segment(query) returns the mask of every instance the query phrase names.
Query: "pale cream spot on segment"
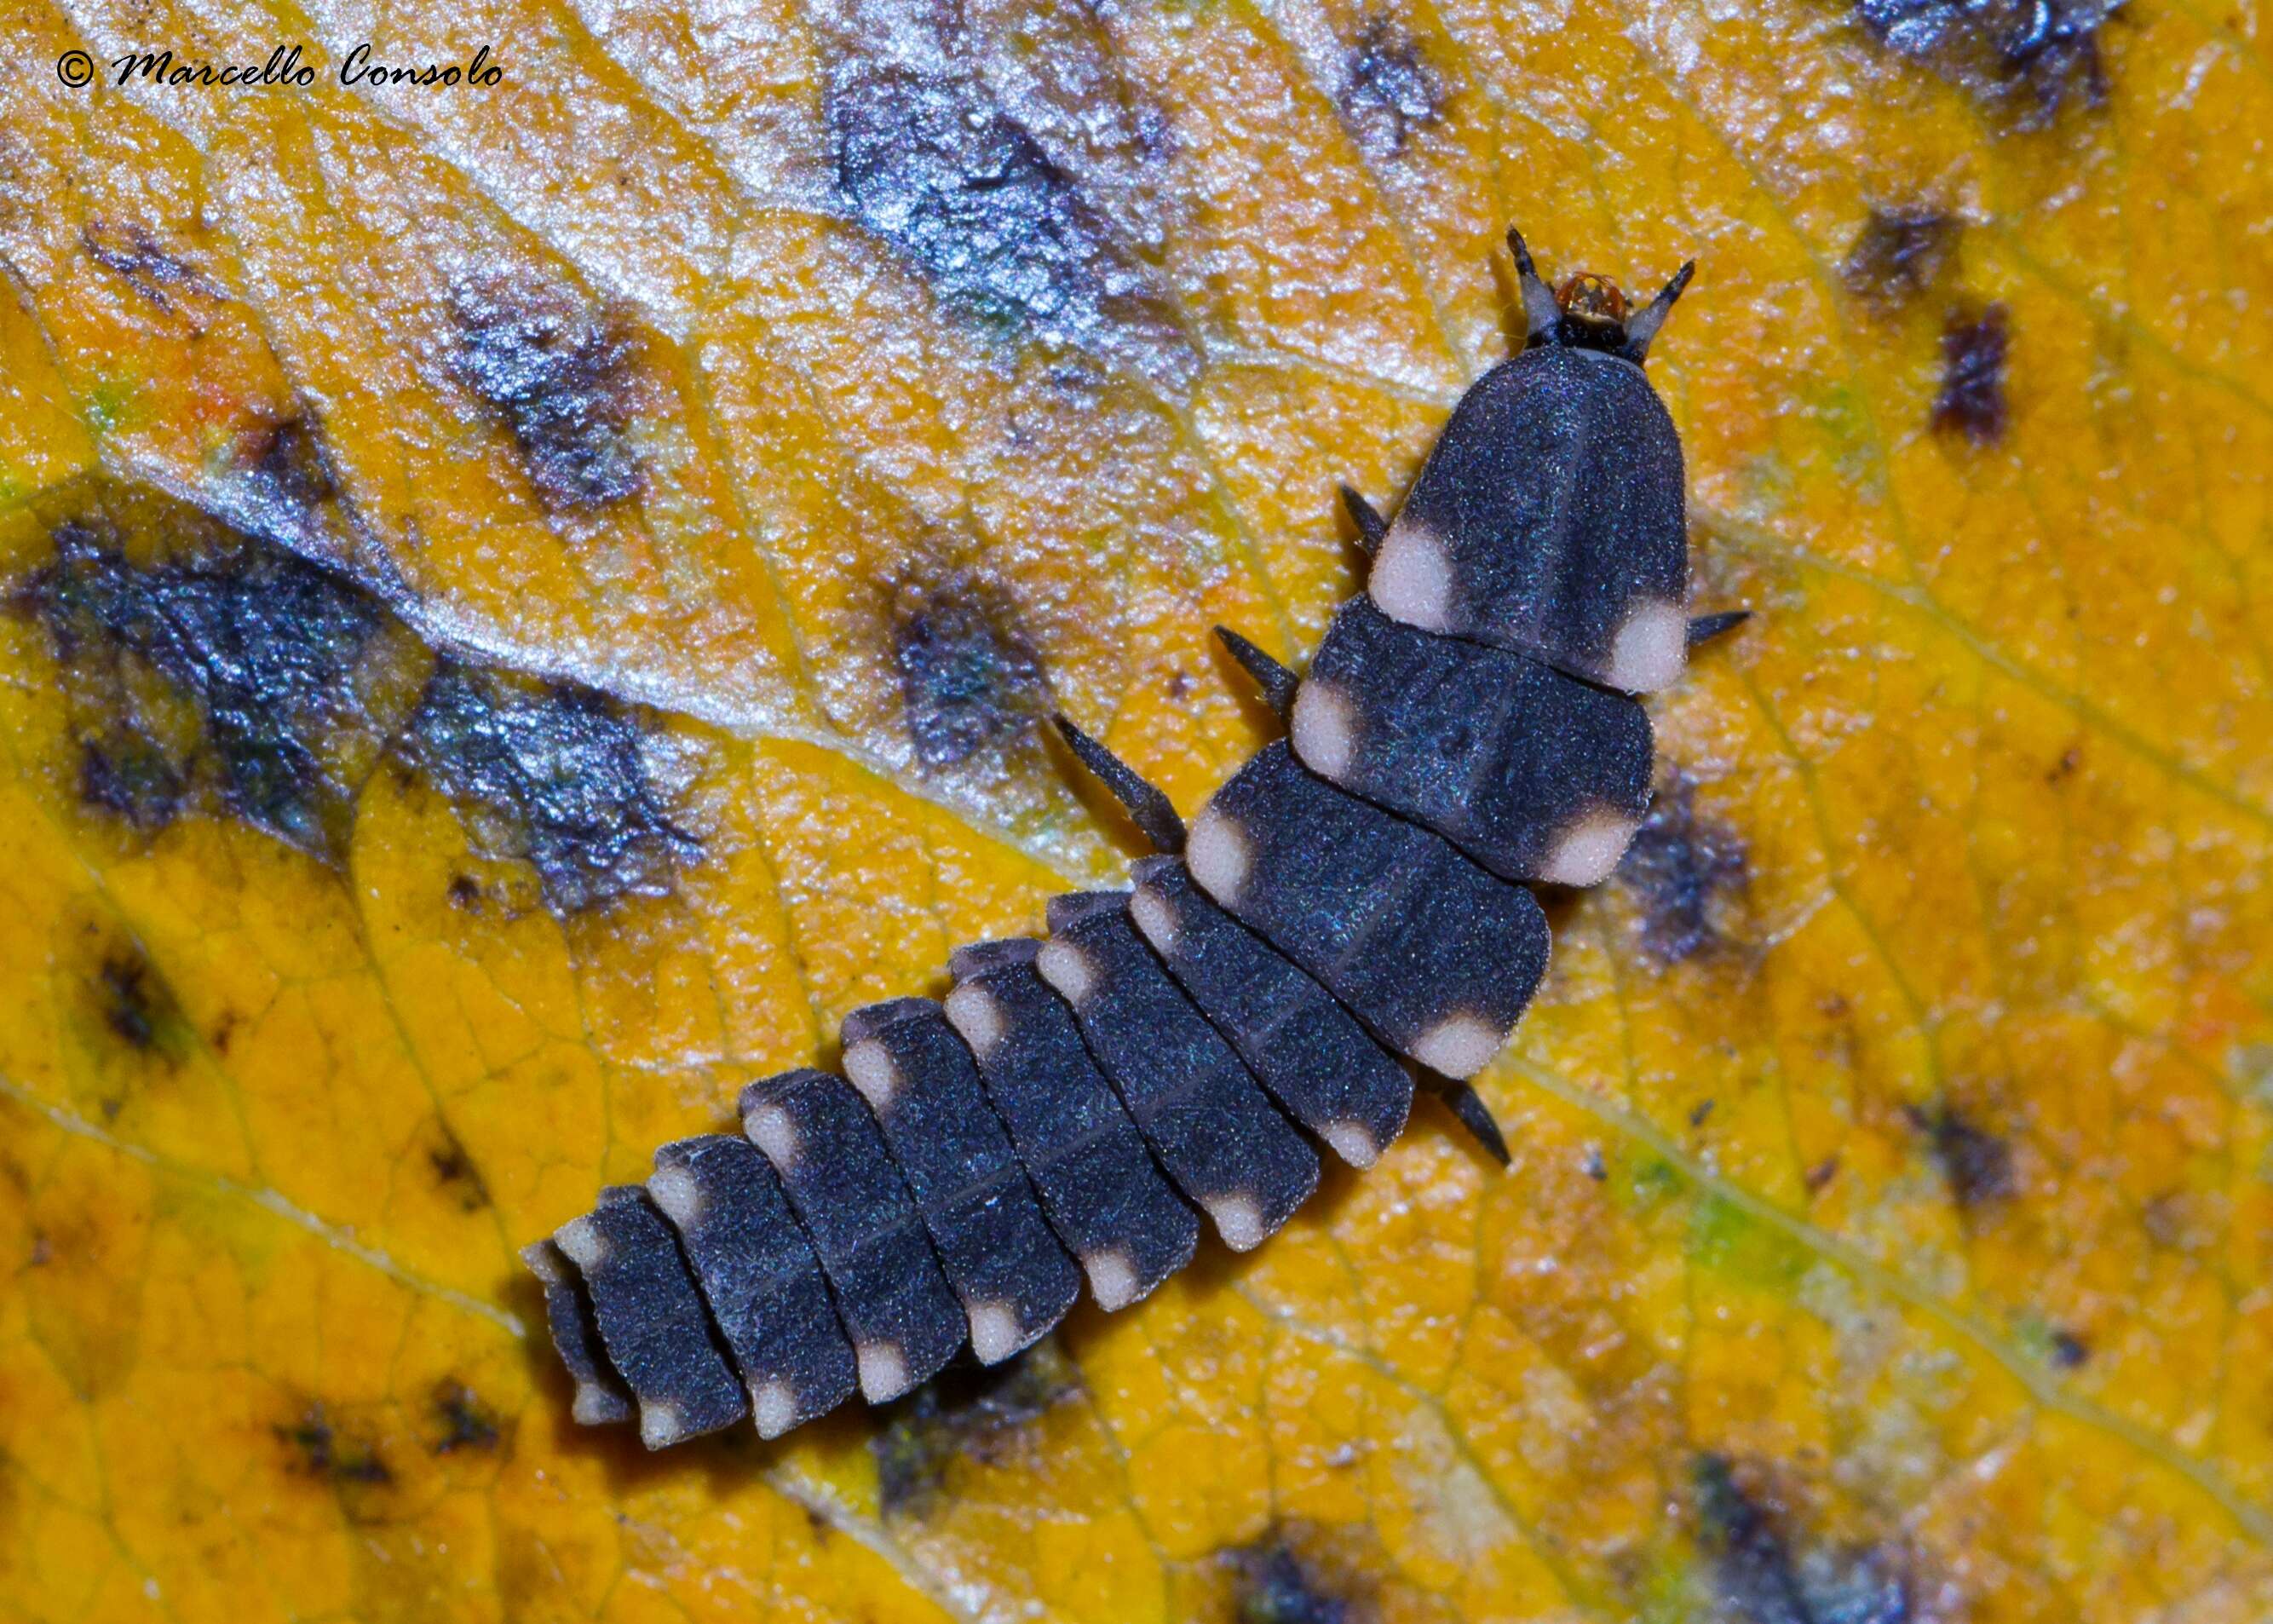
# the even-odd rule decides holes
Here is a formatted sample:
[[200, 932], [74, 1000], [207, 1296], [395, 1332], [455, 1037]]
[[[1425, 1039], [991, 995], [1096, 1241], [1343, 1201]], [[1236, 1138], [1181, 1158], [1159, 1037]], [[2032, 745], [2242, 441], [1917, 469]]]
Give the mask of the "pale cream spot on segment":
[[888, 1051], [880, 1041], [871, 1039], [854, 1043], [846, 1049], [842, 1061], [845, 1076], [861, 1094], [875, 1114], [880, 1117], [885, 1115], [899, 1090], [902, 1079]]
[[675, 1228], [684, 1234], [700, 1222], [703, 1203], [701, 1188], [694, 1176], [682, 1166], [669, 1166], [656, 1169], [645, 1182], [649, 1197]]
[[1062, 941], [1052, 940], [1044, 944], [1037, 953], [1035, 964], [1039, 975], [1077, 1010], [1085, 1004], [1095, 987], [1095, 970], [1085, 952]]
[[1462, 1013], [1445, 1018], [1420, 1035], [1410, 1049], [1413, 1058], [1455, 1079], [1466, 1079], [1482, 1069], [1498, 1053], [1504, 1035], [1477, 1016]]
[[1449, 630], [1453, 577], [1452, 560], [1444, 543], [1425, 528], [1401, 515], [1392, 525], [1372, 565], [1368, 580], [1367, 593], [1385, 615], [1423, 630], [1439, 632]]
[[998, 1301], [987, 1301], [969, 1304], [966, 1311], [973, 1353], [983, 1365], [993, 1365], [1016, 1353], [1024, 1344], [1018, 1316], [1013, 1304]]
[[580, 1269], [589, 1274], [604, 1264], [609, 1255], [609, 1248], [604, 1238], [589, 1217], [575, 1218], [555, 1231], [554, 1241], [560, 1250]]
[[1580, 817], [1556, 838], [1541, 866], [1538, 878], [1545, 883], [1581, 887], [1595, 885], [1609, 876], [1623, 856], [1639, 826], [1639, 820], [1606, 809], [1596, 809]]
[[883, 1402], [905, 1392], [911, 1383], [903, 1350], [897, 1345], [887, 1342], [865, 1342], [856, 1345], [856, 1365], [864, 1397], [871, 1403]]
[[664, 1447], [679, 1440], [686, 1433], [685, 1424], [679, 1406], [664, 1401], [653, 1402], [642, 1402], [640, 1407], [640, 1431], [643, 1444], [651, 1450]]
[[1667, 688], [1679, 678], [1686, 663], [1686, 619], [1678, 606], [1660, 601], [1641, 601], [1632, 608], [1617, 633], [1604, 679], [1609, 686], [1631, 693], [1650, 693]]
[[752, 1413], [761, 1438], [770, 1439], [783, 1435], [796, 1424], [797, 1402], [793, 1389], [784, 1382], [774, 1380], [751, 1388]]
[[794, 1166], [801, 1152], [800, 1139], [794, 1122], [786, 1111], [776, 1106], [765, 1105], [750, 1111], [744, 1119], [744, 1132], [777, 1169], [786, 1169]]
[[595, 1382], [582, 1381], [578, 1383], [572, 1406], [572, 1418], [581, 1425], [596, 1425], [607, 1424], [621, 1417], [617, 1397]]
[[992, 996], [976, 986], [960, 986], [949, 992], [941, 1003], [947, 1019], [980, 1061], [986, 1061], [1001, 1043], [1004, 1036], [1004, 1024], [1000, 1007]]
[[1232, 1195], [1212, 1198], [1203, 1202], [1226, 1244], [1234, 1252], [1243, 1252], [1251, 1250], [1267, 1237], [1260, 1208], [1252, 1199], [1242, 1196]]
[[1341, 782], [1356, 751], [1357, 714], [1347, 696], [1333, 685], [1312, 680], [1304, 682], [1297, 695], [1290, 723], [1290, 741], [1295, 755], [1313, 771], [1330, 781]]
[[1155, 950], [1165, 958], [1172, 958], [1175, 952], [1180, 932], [1174, 910], [1165, 899], [1148, 887], [1139, 887], [1131, 895], [1129, 905], [1130, 914], [1139, 931]]
[[1137, 1279], [1133, 1261], [1125, 1252], [1114, 1249], [1098, 1252], [1080, 1259], [1091, 1283], [1091, 1293], [1100, 1308], [1109, 1312], [1116, 1311], [1136, 1301], [1139, 1294]]
[[1249, 837], [1236, 822], [1214, 808], [1204, 810], [1189, 829], [1185, 854], [1186, 868], [1202, 888], [1227, 908], [1235, 907], [1249, 877], [1253, 854]]
[[1321, 1137], [1349, 1165], [1361, 1169], [1370, 1167], [1378, 1158], [1380, 1147], [1370, 1131], [1358, 1122], [1344, 1120], [1327, 1124], [1321, 1131]]

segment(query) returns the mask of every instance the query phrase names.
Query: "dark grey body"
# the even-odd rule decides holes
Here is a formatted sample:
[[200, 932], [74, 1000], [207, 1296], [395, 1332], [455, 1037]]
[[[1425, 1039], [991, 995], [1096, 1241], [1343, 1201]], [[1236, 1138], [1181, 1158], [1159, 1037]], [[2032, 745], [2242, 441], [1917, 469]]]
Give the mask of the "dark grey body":
[[959, 950], [950, 963], [959, 984], [986, 994], [1001, 1018], [999, 1039], [990, 1047], [973, 1046], [990, 1100], [1008, 1127], [1061, 1241], [1095, 1280], [1100, 1258], [1117, 1252], [1126, 1262], [1140, 1297], [1185, 1265], [1197, 1245], [1198, 1221], [1174, 1192], [1148, 1153], [1144, 1139], [1091, 1056], [1069, 1012], [1031, 966], [1039, 943], [1019, 938]]
[[[1341, 1001], [1391, 1049], [1458, 1079], [1479, 1070], [1520, 1017], [1547, 965], [1549, 930], [1532, 893], [1486, 873], [1441, 838], [1335, 789], [1298, 765], [1284, 741], [1267, 746], [1219, 791], [1195, 829], [1188, 861], [1195, 877], [1226, 910], [1263, 936]], [[1234, 885], [1203, 859], [1215, 829], [1233, 830], [1247, 849], [1246, 876]], [[1448, 1021], [1473, 1020], [1493, 1034], [1489, 1050], [1475, 1059], [1456, 1058], [1436, 1041]]]
[[1151, 945], [1194, 1004], [1223, 1032], [1256, 1076], [1293, 1117], [1354, 1165], [1366, 1166], [1404, 1130], [1414, 1090], [1411, 1077], [1331, 995], [1280, 953], [1220, 909], [1194, 883], [1179, 858], [1156, 856], [1135, 865], [1135, 914]]
[[769, 1434], [821, 1412], [860, 1386], [874, 1398], [928, 1376], [966, 1343], [989, 1361], [1027, 1343], [1070, 1309], [1082, 1275], [1107, 1310], [1136, 1302], [1191, 1259], [1204, 1207], [1233, 1244], [1254, 1244], [1289, 1219], [1320, 1177], [1309, 1134], [1363, 1167], [1405, 1127], [1417, 1072], [1493, 1154], [1508, 1153], [1481, 1096], [1467, 1086], [1519, 1022], [1547, 966], [1549, 928], [1526, 882], [1591, 883], [1609, 870], [1648, 804], [1649, 721], [1632, 698], [1677, 676], [1690, 640], [1729, 620], [1688, 628], [1681, 447], [1639, 364], [1690, 274], [1687, 267], [1639, 315], [1585, 276], [1553, 294], [1512, 237], [1533, 347], [1488, 373], [1459, 403], [1393, 523], [1352, 492], [1349, 507], [1375, 564], [1368, 595], [1341, 607], [1306, 678], [1235, 635], [1225, 642], [1293, 729], [1240, 769], [1186, 829], [1170, 801], [1062, 718], [1065, 741], [1162, 854], [1137, 863], [1132, 892], [1064, 896], [1050, 905], [1051, 941], [1005, 940], [959, 949], [944, 1005], [905, 998], [858, 1011], [844, 1028], [846, 1080], [806, 1070], [761, 1081], [745, 1092], [745, 1131], [766, 1154], [723, 1135], [664, 1147], [650, 1190], [604, 1192], [599, 1210], [527, 1252], [585, 1423], [640, 1417], [650, 1446], [730, 1424], [753, 1410]]
[[1084, 1038], [1164, 1169], [1188, 1199], [1214, 1217], [1225, 1242], [1244, 1251], [1281, 1227], [1316, 1188], [1320, 1173], [1316, 1154], [1265, 1095], [1238, 1056], [1180, 990], [1129, 921], [1127, 892], [1060, 896], [1050, 904], [1051, 940], [1038, 967], [1047, 973], [1051, 953], [1078, 954], [1078, 987], [1053, 983], [1071, 1005]]
[[636, 1185], [604, 1189], [594, 1212], [556, 1232], [555, 1244], [574, 1262], [590, 1303], [608, 1363], [621, 1377], [638, 1402], [642, 1439], [653, 1448], [731, 1425], [749, 1412], [745, 1390], [710, 1336], [709, 1316], [671, 1229]]
[[746, 1138], [709, 1134], [667, 1144], [657, 1150], [649, 1193], [673, 1226], [716, 1330], [752, 1394], [760, 1395], [761, 1425], [778, 1432], [828, 1412], [851, 1395], [858, 1384], [854, 1355], [837, 1315], [821, 1265], [767, 1160]]
[[[889, 1396], [936, 1373], [958, 1350], [966, 1335], [962, 1307], [944, 1280], [909, 1191], [866, 1103], [844, 1079], [807, 1068], [761, 1080], [744, 1090], [739, 1104], [747, 1131], [765, 1152], [820, 1260], [860, 1367], [861, 1385], [872, 1398]], [[795, 1139], [792, 1146], [771, 1144], [761, 1113], [776, 1112]], [[877, 1372], [895, 1362], [901, 1367], [899, 1380]]]
[[[1433, 829], [1482, 866], [1510, 880], [1572, 883], [1576, 876], [1555, 870], [1555, 857], [1573, 832], [1621, 823], [1628, 832], [1639, 824], [1649, 802], [1654, 745], [1647, 712], [1634, 700], [1580, 682], [1527, 657], [1453, 638], [1429, 635], [1391, 620], [1361, 596], [1339, 611], [1297, 696], [1292, 741], [1303, 763], [1348, 792]], [[1330, 728], [1340, 736], [1330, 762], [1317, 741]]]
[[964, 1304], [1001, 1304], [1009, 1310], [1018, 1327], [1016, 1346], [1024, 1347], [1057, 1324], [1078, 1299], [1082, 1276], [1049, 1226], [1007, 1131], [989, 1106], [978, 1067], [936, 1003], [905, 997], [856, 1011], [844, 1021], [840, 1036], [849, 1056], [858, 1046], [873, 1043], [889, 1062], [897, 1084], [884, 1104], [871, 1099], [892, 1156], [904, 1171], [949, 1282]]

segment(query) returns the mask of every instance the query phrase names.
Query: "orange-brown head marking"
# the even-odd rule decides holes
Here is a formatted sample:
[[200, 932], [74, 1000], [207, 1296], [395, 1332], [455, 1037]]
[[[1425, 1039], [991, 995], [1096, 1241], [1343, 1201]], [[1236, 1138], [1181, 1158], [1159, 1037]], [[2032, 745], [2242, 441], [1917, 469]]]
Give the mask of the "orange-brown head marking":
[[1620, 289], [1606, 277], [1589, 272], [1579, 272], [1566, 278], [1556, 290], [1556, 303], [1567, 320], [1591, 327], [1622, 327], [1629, 313], [1628, 301]]

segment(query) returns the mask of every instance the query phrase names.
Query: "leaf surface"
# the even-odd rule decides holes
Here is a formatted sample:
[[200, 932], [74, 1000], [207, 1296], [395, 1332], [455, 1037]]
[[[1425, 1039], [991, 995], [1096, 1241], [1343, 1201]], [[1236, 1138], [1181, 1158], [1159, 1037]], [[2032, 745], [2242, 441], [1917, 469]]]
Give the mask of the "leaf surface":
[[[27, 0], [0, 86], [0, 1613], [15, 1619], [1214, 1620], [2247, 1620], [2272, 1614], [2273, 668], [2268, 666], [2269, 184], [2251, 145], [2273, 113], [2255, 15], [2180, 0], [1973, 6], [1912, 0], [1577, 8], [1428, 0], [816, 0], [813, 2]], [[1394, 501], [1464, 386], [1505, 350], [1509, 222], [1557, 268], [1647, 284], [1693, 254], [1701, 272], [1651, 363], [1687, 447], [1700, 604], [1759, 612], [1660, 704], [1658, 809], [1611, 884], [1556, 904], [1557, 961], [1514, 1049], [1480, 1081], [1516, 1153], [1503, 1176], [1435, 1115], [1246, 1259], [1213, 1252], [1136, 1312], [1077, 1314], [1029, 1361], [765, 1445], [735, 1435], [668, 1453], [574, 1428], [514, 1249], [643, 1171], [656, 1142], [720, 1124], [741, 1080], [820, 1057], [851, 1007], [939, 987], [955, 944], [1037, 926], [1050, 891], [1118, 876], [1133, 838], [1035, 724], [1061, 707], [1192, 808], [1264, 737], [1268, 719], [1207, 635], [1220, 621], [1299, 661], [1357, 579], [1334, 485]], [[63, 50], [251, 61], [296, 40], [318, 75], [297, 93], [55, 79]], [[383, 63], [497, 59], [494, 88], [341, 84], [337, 64], [366, 38]]]

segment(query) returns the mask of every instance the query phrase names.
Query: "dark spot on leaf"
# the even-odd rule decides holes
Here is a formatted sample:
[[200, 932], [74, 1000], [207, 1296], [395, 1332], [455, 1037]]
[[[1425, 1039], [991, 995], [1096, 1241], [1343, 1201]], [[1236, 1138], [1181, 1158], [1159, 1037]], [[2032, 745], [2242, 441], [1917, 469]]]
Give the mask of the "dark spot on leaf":
[[153, 834], [171, 823], [180, 808], [186, 791], [181, 777], [161, 748], [127, 726], [120, 724], [103, 736], [82, 741], [78, 788], [85, 803], [123, 818], [142, 834]]
[[315, 856], [336, 861], [347, 835], [351, 794], [334, 758], [345, 734], [369, 732], [356, 672], [387, 617], [368, 594], [296, 558], [176, 504], [159, 508], [160, 556], [145, 562], [128, 556], [126, 530], [102, 515], [65, 521], [54, 528], [55, 561], [31, 575], [12, 601], [45, 629], [70, 700], [79, 752], [78, 786], [82, 801], [151, 834], [191, 808], [232, 815]]
[[1948, 265], [1963, 229], [1959, 217], [1930, 208], [1874, 209], [1850, 249], [1841, 271], [1846, 287], [1858, 297], [1887, 311], [1904, 304], [1932, 285]]
[[130, 944], [123, 944], [104, 957], [97, 973], [96, 998], [105, 1028], [139, 1054], [163, 1053], [171, 1049], [182, 1029], [180, 1011], [172, 996], [143, 951]]
[[2121, 0], [1854, 0], [1857, 18], [1877, 40], [1899, 55], [1924, 63], [1973, 92], [1984, 103], [2007, 111], [2022, 128], [2044, 125], [2073, 101], [2097, 105], [2104, 96], [2105, 79], [2098, 40], [2099, 29], [2121, 7]]
[[1938, 432], [1961, 433], [1977, 445], [1992, 445], [2002, 437], [2008, 419], [2005, 382], [2009, 336], [2007, 312], [2000, 303], [1953, 311], [1946, 321], [1940, 341], [1942, 376], [1931, 417], [1932, 426]]
[[1741, 1485], [1735, 1466], [1724, 1456], [1707, 1453], [1698, 1459], [1695, 1470], [1695, 1503], [1702, 1546], [1710, 1559], [1711, 1581], [1721, 1617], [1745, 1624], [1911, 1624], [1917, 1618], [1905, 1560], [1882, 1548], [1799, 1551], [1786, 1532], [1782, 1508]]
[[[958, 17], [919, 2], [869, 7], [861, 38], [847, 40], [830, 63], [824, 102], [838, 192], [853, 217], [919, 267], [945, 300], [983, 324], [1023, 330], [1047, 344], [1083, 350], [1179, 387], [1197, 372], [1197, 358], [1174, 317], [1161, 274], [1122, 247], [1106, 220], [975, 68], [976, 45]], [[871, 29], [892, 34], [888, 47], [865, 37]]]
[[2051, 1337], [2052, 1361], [2056, 1367], [2064, 1370], [2071, 1370], [2081, 1367], [2089, 1357], [2089, 1345], [2074, 1333], [2065, 1329], [2055, 1329]]
[[446, 1124], [439, 1128], [439, 1142], [427, 1149], [427, 1160], [438, 1183], [446, 1192], [453, 1194], [465, 1211], [477, 1211], [490, 1205], [491, 1196], [478, 1167], [462, 1144]]
[[446, 890], [447, 898], [452, 906], [462, 911], [471, 912], [477, 911], [482, 902], [484, 892], [480, 883], [469, 875], [461, 874], [454, 876]]
[[2047, 785], [2057, 786], [2073, 776], [2081, 765], [2081, 749], [2077, 747], [2072, 746], [2064, 750], [2055, 763], [2044, 776]]
[[644, 469], [630, 434], [640, 342], [627, 320], [557, 294], [513, 290], [500, 280], [469, 279], [452, 288], [451, 303], [462, 341], [454, 365], [462, 381], [493, 411], [513, 440], [521, 464], [542, 504], [554, 511], [598, 508], [640, 494], [645, 485]]
[[1366, 19], [1344, 64], [1344, 80], [1335, 100], [1342, 116], [1362, 152], [1378, 162], [1401, 154], [1414, 131], [1438, 122], [1451, 97], [1446, 79], [1428, 60], [1419, 41], [1394, 18], [1377, 12]]
[[431, 1448], [438, 1455], [467, 1449], [484, 1451], [495, 1448], [499, 1440], [499, 1427], [494, 1413], [466, 1386], [446, 1380], [436, 1388], [431, 1404], [440, 1432]]
[[592, 689], [565, 682], [544, 683], [446, 662], [430, 679], [409, 726], [403, 751], [457, 806], [476, 846], [491, 857], [523, 860], [535, 868], [545, 905], [558, 915], [574, 914], [626, 897], [669, 895], [679, 869], [701, 859], [700, 843], [670, 819], [649, 768], [644, 714]]
[[1660, 792], [1618, 870], [1618, 877], [1642, 905], [1642, 945], [1650, 955], [1663, 963], [1681, 962], [1719, 940], [1714, 917], [1716, 901], [1724, 892], [1741, 886], [1746, 875], [1746, 853], [1741, 839], [1731, 831], [1699, 818], [1694, 806], [1694, 781], [1677, 771]]
[[1238, 1624], [1358, 1624], [1372, 1616], [1373, 1609], [1351, 1593], [1347, 1583], [1321, 1571], [1317, 1563], [1297, 1552], [1283, 1529], [1262, 1540], [1222, 1553], [1234, 1575], [1234, 1618]]
[[880, 1507], [887, 1518], [923, 1515], [945, 1486], [949, 1464], [959, 1459], [991, 1465], [1023, 1444], [1029, 1425], [1079, 1393], [1075, 1368], [1051, 1340], [1046, 1340], [1020, 1357], [994, 1367], [956, 1366], [926, 1384], [893, 1410], [891, 1422], [870, 1441], [879, 1473]]
[[954, 767], [1004, 741], [1028, 737], [1048, 708], [1047, 690], [1039, 662], [1017, 631], [1008, 604], [974, 578], [957, 575], [934, 582], [904, 581], [891, 591], [892, 658], [899, 677], [904, 719], [919, 763], [928, 771]]
[[1696, 1505], [1705, 1547], [1712, 1557], [1715, 1590], [1723, 1607], [1748, 1624], [1813, 1624], [1812, 1615], [1802, 1593], [1788, 1548], [1767, 1509], [1739, 1487], [1727, 1458], [1709, 1454], [1700, 1457], [1696, 1466]]
[[234, 460], [238, 475], [232, 515], [238, 523], [262, 538], [302, 552], [325, 545], [334, 527], [320, 512], [338, 498], [330, 471], [323, 457], [320, 431], [311, 414], [305, 411], [254, 426], [238, 440]]
[[342, 1433], [332, 1423], [322, 1402], [311, 1403], [297, 1424], [271, 1428], [275, 1437], [293, 1452], [298, 1470], [336, 1484], [385, 1485], [393, 1482], [393, 1474], [371, 1444]]
[[1952, 1107], [1945, 1105], [1930, 1113], [1911, 1109], [1907, 1113], [1914, 1125], [1928, 1135], [1932, 1150], [1954, 1197], [1962, 1208], [1970, 1209], [2007, 1199], [2017, 1189], [2011, 1147], [2004, 1139], [1981, 1127]]
[[187, 289], [214, 302], [229, 298], [228, 289], [184, 259], [169, 250], [154, 232], [138, 222], [116, 222], [90, 220], [82, 229], [81, 244], [90, 259], [124, 279], [136, 293], [160, 311], [170, 314], [174, 310], [173, 291]]

